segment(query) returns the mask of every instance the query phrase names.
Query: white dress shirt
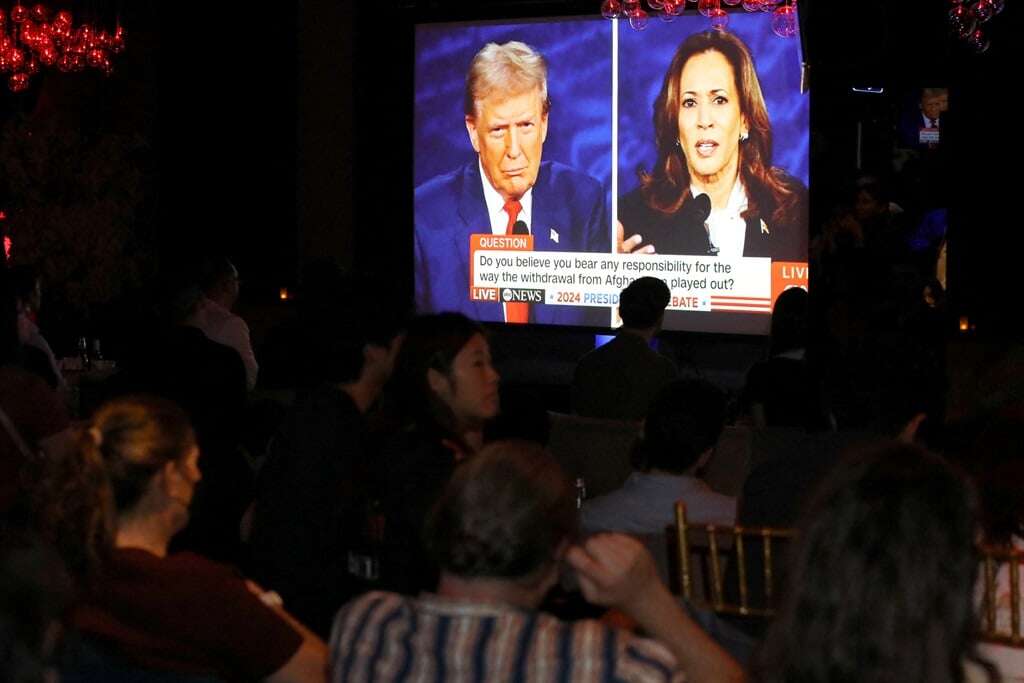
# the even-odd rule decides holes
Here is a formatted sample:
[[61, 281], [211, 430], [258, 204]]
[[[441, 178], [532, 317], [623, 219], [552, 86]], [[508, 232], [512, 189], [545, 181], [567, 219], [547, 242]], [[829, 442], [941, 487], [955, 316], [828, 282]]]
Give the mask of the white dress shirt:
[[[504, 208], [505, 200], [498, 191], [494, 189], [484, 173], [481, 164], [480, 171], [484, 196], [493, 235], [505, 235], [509, 217]], [[520, 199], [521, 209], [517, 219], [523, 221], [532, 235], [532, 186]]]
[[[712, 209], [705, 223], [713, 253], [717, 247], [717, 256], [726, 259], [742, 258], [745, 244], [746, 222], [742, 215], [747, 210], [748, 204], [746, 191], [738, 177], [734, 184], [726, 206], [720, 209]], [[695, 197], [704, 192], [691, 185], [691, 196]]]
[[251, 344], [249, 328], [244, 320], [213, 300], [203, 297], [200, 304], [200, 308], [197, 318], [197, 325], [209, 339], [229, 347], [237, 351], [245, 366], [247, 389], [252, 390], [257, 382], [258, 366]]

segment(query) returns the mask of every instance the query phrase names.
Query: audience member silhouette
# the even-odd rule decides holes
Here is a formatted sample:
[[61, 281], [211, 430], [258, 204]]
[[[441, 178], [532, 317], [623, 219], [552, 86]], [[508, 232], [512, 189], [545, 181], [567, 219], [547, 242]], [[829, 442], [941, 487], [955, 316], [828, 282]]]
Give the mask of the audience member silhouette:
[[807, 290], [794, 286], [778, 296], [772, 313], [769, 358], [756, 364], [748, 371], [742, 401], [755, 427], [788, 427], [812, 432], [833, 429], [835, 425], [825, 395], [823, 378], [808, 353], [809, 298]]
[[200, 299], [195, 318], [196, 324], [209, 339], [234, 349], [239, 355], [245, 368], [247, 389], [252, 390], [256, 384], [259, 368], [252, 347], [248, 326], [242, 318], [233, 312], [239, 296], [241, 283], [237, 269], [231, 261], [224, 256], [207, 258], [201, 268], [199, 285], [203, 295]]
[[763, 649], [754, 657], [752, 680], [770, 682], [897, 681], [912, 683], [964, 682], [968, 672], [996, 680], [993, 670], [977, 655], [972, 591], [977, 573], [976, 519], [967, 482], [938, 457], [913, 446], [895, 443], [845, 459], [818, 493], [801, 526], [799, 539], [780, 613], [770, 627]]
[[63, 400], [39, 375], [27, 369], [24, 364], [27, 347], [19, 341], [16, 300], [9, 271], [0, 265], [0, 530], [9, 525], [22, 528], [29, 523], [29, 492], [27, 487], [42, 458], [53, 459], [64, 457], [73, 448], [69, 413]]
[[49, 344], [42, 334], [38, 325], [38, 315], [42, 301], [42, 279], [35, 267], [28, 265], [20, 265], [11, 269], [11, 275], [18, 311], [18, 332], [21, 343], [29, 354], [28, 360], [33, 363], [33, 370], [43, 376], [51, 387], [64, 391], [67, 387], [56, 358]]
[[644, 422], [643, 436], [637, 447], [636, 468], [621, 489], [585, 502], [582, 511], [582, 523], [586, 531], [618, 531], [640, 534], [660, 534], [675, 521], [674, 504], [680, 500], [687, 504], [688, 519], [695, 524], [732, 525], [736, 520], [736, 498], [714, 492], [697, 474], [709, 459], [723, 429], [726, 410], [725, 395], [704, 380], [687, 379], [675, 381], [663, 387], [654, 400]]
[[365, 414], [372, 409], [390, 374], [401, 342], [401, 319], [384, 311], [350, 306], [336, 308], [336, 333], [317, 341], [322, 380], [318, 386], [301, 394], [271, 442], [268, 457], [259, 474], [250, 541], [250, 553], [255, 577], [281, 594], [293, 613], [317, 632], [326, 634], [335, 611], [364, 585], [349, 572], [349, 560], [362, 533], [370, 498], [371, 470]]
[[613, 340], [590, 352], [579, 360], [574, 375], [572, 389], [572, 404], [574, 412], [584, 416], [610, 419], [639, 420], [643, 418], [654, 396], [660, 387], [675, 378], [677, 371], [673, 363], [650, 347], [651, 341], [660, 330], [670, 295], [668, 287], [662, 280], [652, 277], [643, 277], [634, 281], [621, 292], [619, 306], [622, 326]]

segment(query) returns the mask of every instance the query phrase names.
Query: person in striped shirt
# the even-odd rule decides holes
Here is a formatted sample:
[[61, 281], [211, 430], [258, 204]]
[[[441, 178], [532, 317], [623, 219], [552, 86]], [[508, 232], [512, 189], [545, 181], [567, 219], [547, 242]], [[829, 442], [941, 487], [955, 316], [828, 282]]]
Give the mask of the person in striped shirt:
[[[495, 442], [459, 466], [427, 521], [425, 538], [442, 571], [437, 592], [413, 598], [385, 592], [371, 592], [345, 605], [336, 617], [331, 637], [330, 679], [335, 682], [350, 681], [740, 681], [741, 668], [685, 615], [657, 576], [653, 561], [642, 545], [625, 535], [609, 534], [594, 535], [582, 545], [572, 545], [578, 524], [572, 489], [556, 462], [541, 447], [522, 441]], [[556, 583], [563, 560], [576, 572], [581, 589], [589, 602], [621, 610], [652, 637], [642, 638], [593, 620], [566, 623], [537, 610], [548, 590]]]

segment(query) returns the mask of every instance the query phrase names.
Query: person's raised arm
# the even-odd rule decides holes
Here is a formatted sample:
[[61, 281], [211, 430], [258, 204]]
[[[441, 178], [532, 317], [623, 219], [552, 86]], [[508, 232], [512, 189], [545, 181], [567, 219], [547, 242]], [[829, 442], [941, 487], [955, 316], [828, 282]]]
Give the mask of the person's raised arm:
[[691, 683], [723, 683], [743, 681], [745, 677], [740, 666], [685, 613], [660, 579], [651, 556], [638, 540], [619, 534], [598, 534], [587, 539], [583, 545], [570, 548], [566, 559], [577, 572], [582, 593], [591, 603], [619, 609], [637, 622], [648, 634], [668, 647]]

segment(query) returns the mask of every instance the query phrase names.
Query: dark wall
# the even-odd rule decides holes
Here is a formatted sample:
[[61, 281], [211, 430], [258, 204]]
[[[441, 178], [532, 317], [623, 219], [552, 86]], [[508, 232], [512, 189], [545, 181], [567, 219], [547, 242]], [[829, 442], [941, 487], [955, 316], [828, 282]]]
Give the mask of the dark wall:
[[206, 3], [184, 18], [181, 3], [161, 2], [157, 19], [160, 31], [159, 72], [159, 130], [162, 251], [170, 264], [204, 248], [222, 249], [234, 256], [249, 287], [271, 288], [292, 278], [296, 259], [296, 80], [297, 16], [294, 2], [276, 3], [268, 10], [257, 10], [233, 3]]

